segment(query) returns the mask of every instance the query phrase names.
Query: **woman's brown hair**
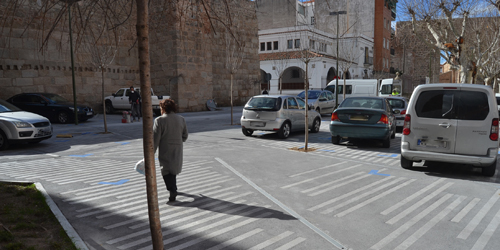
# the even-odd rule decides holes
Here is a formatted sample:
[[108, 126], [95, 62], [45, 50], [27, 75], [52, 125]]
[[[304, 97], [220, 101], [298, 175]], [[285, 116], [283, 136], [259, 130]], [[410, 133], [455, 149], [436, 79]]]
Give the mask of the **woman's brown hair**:
[[172, 112], [177, 112], [177, 107], [174, 100], [170, 99], [166, 99], [161, 101], [160, 102], [160, 107], [162, 110], [163, 111], [168, 114]]

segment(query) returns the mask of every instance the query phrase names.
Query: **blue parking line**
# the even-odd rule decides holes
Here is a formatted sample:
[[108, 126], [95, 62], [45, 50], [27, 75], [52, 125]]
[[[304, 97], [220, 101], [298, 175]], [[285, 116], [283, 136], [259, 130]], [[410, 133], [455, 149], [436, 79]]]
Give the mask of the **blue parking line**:
[[333, 152], [337, 152], [334, 150], [329, 150], [321, 149], [323, 150], [318, 150], [320, 151]]
[[68, 140], [56, 140], [53, 142], [66, 142], [70, 140]]
[[121, 185], [129, 181], [129, 179], [122, 179], [122, 180], [115, 182], [100, 182], [97, 184], [112, 185]]
[[380, 154], [376, 156], [386, 157], [390, 157], [395, 158], [399, 155], [398, 154], [386, 155], [385, 155]]
[[115, 142], [115, 143], [123, 145], [129, 144], [131, 142]]
[[372, 175], [387, 176], [391, 176], [388, 174], [384, 174], [378, 173], [378, 170], [372, 170], [368, 173]]
[[86, 135], [92, 133], [90, 132], [83, 132], [85, 133], [81, 133], [81, 135]]
[[83, 155], [68, 155], [71, 157], [84, 157], [91, 156], [94, 154], [87, 154]]

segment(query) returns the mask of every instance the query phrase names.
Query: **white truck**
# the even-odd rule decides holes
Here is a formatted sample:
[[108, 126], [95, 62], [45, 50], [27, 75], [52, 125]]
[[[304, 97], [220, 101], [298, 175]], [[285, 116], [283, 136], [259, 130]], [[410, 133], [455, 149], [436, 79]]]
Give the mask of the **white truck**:
[[[344, 89], [344, 80], [338, 80], [338, 100], [339, 104], [343, 101], [345, 92], [345, 97], [356, 96], [393, 96], [393, 90], [398, 90], [398, 94], [395, 96], [401, 96], [402, 85], [402, 81], [399, 79], [384, 79], [380, 80], [376, 79], [349, 79], [345, 80], [345, 91]], [[335, 94], [335, 90], [336, 80], [332, 80], [325, 89], [330, 91]]]
[[[131, 110], [131, 105], [129, 101], [130, 88], [120, 88], [118, 91], [110, 96], [105, 97], [106, 109], [106, 113], [112, 113], [116, 110]], [[159, 102], [164, 99], [169, 99], [171, 96], [158, 96], [154, 94], [153, 89], [151, 89], [151, 96], [152, 106], [154, 114], [158, 115], [162, 114], [160, 112]], [[140, 88], [135, 88], [136, 92], [140, 93]]]

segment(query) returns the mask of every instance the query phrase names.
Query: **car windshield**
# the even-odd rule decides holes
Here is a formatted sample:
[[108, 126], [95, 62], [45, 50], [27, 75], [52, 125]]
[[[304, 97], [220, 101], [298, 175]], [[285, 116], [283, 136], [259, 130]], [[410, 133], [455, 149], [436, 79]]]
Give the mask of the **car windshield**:
[[390, 104], [392, 108], [404, 109], [405, 108], [405, 104], [404, 100], [400, 99], [388, 99], [389, 103]]
[[341, 103], [340, 107], [343, 108], [349, 108], [353, 107], [360, 108], [383, 109], [383, 103], [381, 99], [369, 98], [348, 98]]
[[55, 103], [62, 102], [70, 102], [64, 98], [63, 97], [56, 94], [44, 94], [43, 96], [48, 99]]
[[244, 109], [249, 110], [269, 110], [276, 111], [280, 109], [281, 105], [281, 98], [265, 97], [255, 97], [251, 99], [250, 99], [245, 106]]
[[5, 101], [0, 99], [0, 113], [10, 112], [21, 111], [23, 111], [22, 110], [15, 106]]
[[[308, 99], [318, 99], [321, 93], [321, 91], [308, 91]], [[305, 91], [304, 91], [299, 94], [298, 93], [298, 97], [305, 99]]]

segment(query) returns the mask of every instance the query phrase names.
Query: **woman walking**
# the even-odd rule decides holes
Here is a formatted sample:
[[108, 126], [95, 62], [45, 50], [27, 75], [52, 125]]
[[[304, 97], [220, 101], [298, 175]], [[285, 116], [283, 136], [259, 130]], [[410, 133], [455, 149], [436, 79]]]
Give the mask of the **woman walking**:
[[158, 148], [158, 157], [161, 169], [161, 172], [166, 185], [167, 190], [170, 191], [169, 201], [175, 201], [177, 194], [176, 176], [182, 171], [183, 155], [183, 142], [187, 141], [188, 134], [187, 127], [184, 118], [181, 116], [176, 114], [177, 108], [175, 102], [170, 99], [165, 99], [160, 102], [161, 114], [163, 114], [155, 119], [153, 128], [154, 136], [154, 153]]

